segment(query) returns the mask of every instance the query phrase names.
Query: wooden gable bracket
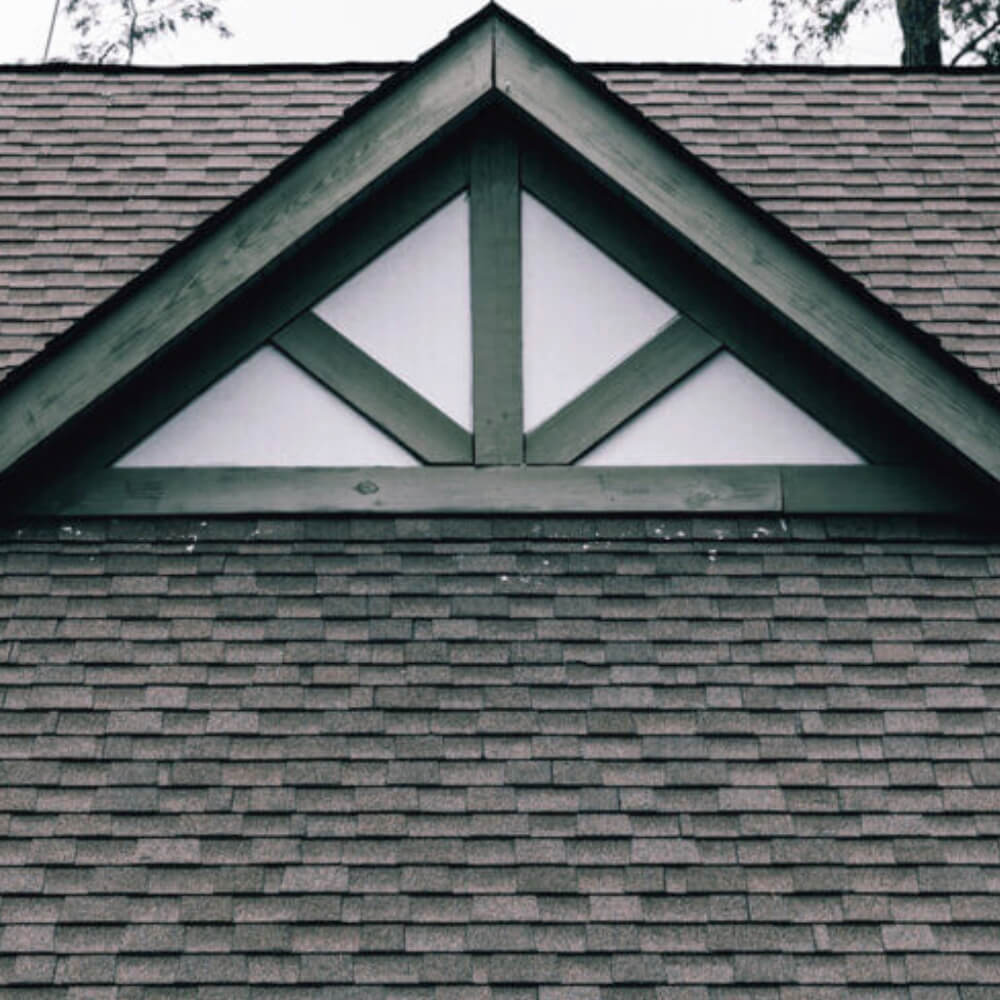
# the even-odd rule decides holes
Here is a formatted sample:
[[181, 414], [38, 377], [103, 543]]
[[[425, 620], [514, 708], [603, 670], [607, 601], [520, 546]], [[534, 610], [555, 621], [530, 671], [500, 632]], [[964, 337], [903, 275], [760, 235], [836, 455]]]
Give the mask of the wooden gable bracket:
[[[177, 248], [155, 267], [87, 317], [0, 388], [0, 504], [18, 512], [100, 514], [370, 511], [818, 511], [992, 512], [1000, 479], [1000, 404], [995, 393], [833, 267], [513, 17], [491, 4]], [[124, 448], [263, 342], [274, 343], [430, 464], [422, 469], [106, 469]], [[668, 331], [525, 438], [521, 422], [518, 201], [521, 184], [685, 313], [683, 325]], [[470, 189], [475, 421], [471, 436], [340, 337], [318, 336], [308, 306], [464, 187]], [[722, 345], [740, 356], [879, 465], [851, 467], [589, 468], [564, 466]], [[517, 124], [497, 128], [491, 105]], [[749, 311], [752, 322], [734, 323], [737, 311]], [[300, 269], [305, 248], [313, 264]]]

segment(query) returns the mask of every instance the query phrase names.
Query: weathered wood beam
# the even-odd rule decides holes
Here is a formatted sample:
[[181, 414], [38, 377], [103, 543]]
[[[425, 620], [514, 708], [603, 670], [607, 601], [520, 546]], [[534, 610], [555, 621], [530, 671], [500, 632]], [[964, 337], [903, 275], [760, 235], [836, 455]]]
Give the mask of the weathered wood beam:
[[649, 342], [579, 395], [526, 437], [526, 461], [532, 464], [570, 464], [663, 392], [721, 349], [721, 344], [690, 319], [678, 315]]
[[523, 459], [523, 413], [522, 392], [520, 196], [518, 147], [507, 129], [489, 129], [490, 117], [472, 145], [470, 175], [470, 243], [473, 346], [473, 384], [475, 459], [477, 465], [520, 464]]
[[472, 462], [472, 439], [470, 434], [445, 414], [312, 312], [305, 312], [275, 336], [274, 343], [297, 363], [427, 463], [468, 464]]
[[441, 514], [624, 513], [819, 513], [996, 514], [973, 497], [942, 489], [940, 478], [913, 468], [756, 466], [640, 468], [532, 467], [453, 468], [440, 466], [411, 469], [375, 468], [191, 468], [109, 469], [5, 513], [69, 516], [190, 515], [274, 513], [410, 513]]
[[974, 491], [938, 469], [902, 466], [787, 466], [781, 468], [782, 506], [785, 511], [804, 514], [823, 513], [857, 514], [880, 513], [931, 514], [997, 514], [996, 502], [979, 491]]
[[778, 469], [738, 468], [717, 470], [636, 468], [620, 469], [521, 467], [461, 468], [433, 467], [420, 468], [292, 469], [270, 468], [112, 469], [96, 475], [86, 485], [62, 496], [51, 495], [33, 509], [33, 513], [89, 515], [191, 514], [377, 512], [469, 513], [478, 512], [531, 513], [550, 511], [632, 512], [655, 511], [777, 511], [781, 500]]
[[645, 211], [722, 272], [914, 418], [991, 480], [1000, 481], [1000, 406], [984, 385], [981, 389], [873, 302], [797, 241], [759, 216], [746, 202], [634, 116], [600, 88], [581, 79], [578, 72], [514, 24], [499, 19], [496, 31], [496, 86], [514, 106], [615, 185]]
[[370, 103], [364, 113], [316, 145], [159, 269], [21, 380], [0, 394], [0, 472], [6, 470], [42, 441], [227, 302], [265, 270], [273, 267], [306, 238], [323, 228], [387, 174], [405, 164], [420, 148], [467, 116], [492, 90], [494, 19], [487, 17], [440, 48], [413, 70], [408, 78]]

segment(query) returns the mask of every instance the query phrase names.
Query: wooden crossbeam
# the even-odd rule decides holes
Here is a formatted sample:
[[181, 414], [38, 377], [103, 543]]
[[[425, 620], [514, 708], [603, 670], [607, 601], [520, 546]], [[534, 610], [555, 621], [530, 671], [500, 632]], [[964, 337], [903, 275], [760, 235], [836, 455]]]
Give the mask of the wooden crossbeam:
[[649, 342], [579, 395], [527, 436], [526, 459], [529, 464], [570, 464], [667, 389], [721, 349], [721, 344], [687, 317], [677, 316]]
[[470, 434], [435, 406], [312, 312], [305, 312], [275, 336], [274, 343], [293, 360], [427, 463], [469, 464], [472, 460], [472, 439]]

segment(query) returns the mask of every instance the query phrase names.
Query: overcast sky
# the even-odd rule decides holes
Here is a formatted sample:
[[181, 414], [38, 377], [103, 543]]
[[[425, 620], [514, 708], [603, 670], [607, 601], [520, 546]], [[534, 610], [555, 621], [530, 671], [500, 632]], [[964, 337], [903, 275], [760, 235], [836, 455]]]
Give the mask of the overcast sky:
[[[440, 40], [449, 30], [484, 4], [477, 0], [219, 0], [234, 37], [225, 41], [203, 29], [188, 27], [180, 35], [140, 51], [135, 62], [154, 64], [212, 63], [311, 62], [409, 60]], [[507, 0], [503, 5], [575, 59], [589, 61], [743, 62], [756, 34], [767, 24], [768, 0], [580, 0]], [[0, 0], [0, 63], [41, 60], [54, 0]], [[901, 43], [893, 17], [859, 28], [841, 50], [825, 59], [827, 63], [897, 64]], [[74, 41], [67, 20], [59, 17], [50, 56], [69, 57]]]

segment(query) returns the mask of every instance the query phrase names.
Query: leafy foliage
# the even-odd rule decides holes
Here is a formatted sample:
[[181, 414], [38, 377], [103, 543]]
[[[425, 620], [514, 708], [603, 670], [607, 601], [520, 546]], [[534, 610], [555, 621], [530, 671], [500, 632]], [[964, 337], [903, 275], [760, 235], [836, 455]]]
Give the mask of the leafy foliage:
[[1000, 0], [942, 0], [942, 11], [946, 24], [951, 23], [950, 34], [944, 36], [956, 43], [957, 49], [950, 62], [954, 65], [964, 58], [977, 59], [990, 65], [1000, 65]]
[[219, 16], [221, 0], [109, 0], [68, 0], [64, 11], [80, 40], [76, 46], [76, 55], [81, 61], [104, 63], [124, 62], [131, 63], [136, 49], [163, 35], [177, 34], [179, 25], [187, 23], [212, 28], [223, 38], [232, 34]]
[[770, 0], [770, 17], [767, 29], [760, 34], [749, 56], [755, 61], [774, 56], [783, 42], [791, 42], [796, 56], [818, 56], [835, 48], [846, 36], [851, 26], [875, 17], [887, 16], [894, 8], [906, 35], [911, 28], [914, 16], [919, 20], [929, 18], [940, 21], [940, 41], [950, 65], [973, 61], [1000, 66], [1000, 0]]

